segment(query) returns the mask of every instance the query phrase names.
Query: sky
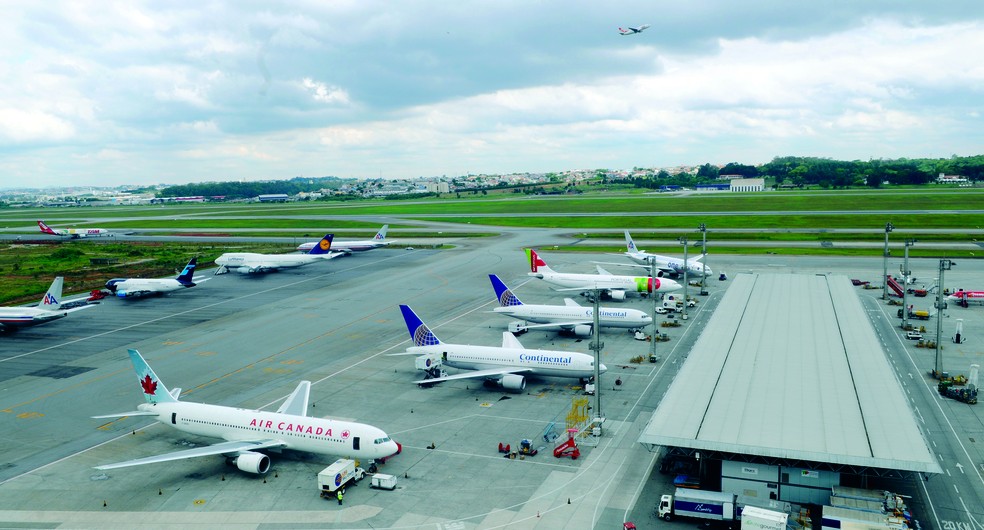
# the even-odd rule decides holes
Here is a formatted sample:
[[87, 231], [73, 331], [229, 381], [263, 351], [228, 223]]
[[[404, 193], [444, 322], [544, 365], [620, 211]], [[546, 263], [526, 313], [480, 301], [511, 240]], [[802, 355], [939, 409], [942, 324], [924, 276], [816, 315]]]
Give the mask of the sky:
[[[851, 160], [984, 155], [984, 61], [984, 13], [978, 1], [834, 0], [823, 2], [704, 0], [681, 2], [355, 0], [241, 1], [17, 1], [3, 2], [0, 37], [0, 187], [106, 186], [331, 176], [400, 178], [736, 163], [761, 164], [777, 156], [809, 156]], [[643, 33], [623, 37], [617, 28], [651, 24]]]

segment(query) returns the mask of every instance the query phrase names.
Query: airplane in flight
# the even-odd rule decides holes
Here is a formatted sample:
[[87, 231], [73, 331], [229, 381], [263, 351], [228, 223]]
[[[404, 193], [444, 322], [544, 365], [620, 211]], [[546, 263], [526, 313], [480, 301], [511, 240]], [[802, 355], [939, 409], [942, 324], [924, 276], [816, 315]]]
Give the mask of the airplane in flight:
[[582, 290], [586, 291], [598, 289], [614, 300], [624, 300], [627, 292], [652, 293], [664, 293], [678, 290], [682, 288], [680, 284], [671, 279], [616, 275], [612, 274], [601, 267], [597, 265], [598, 274], [559, 273], [549, 268], [543, 259], [532, 249], [525, 249], [529, 260], [531, 271], [529, 275], [543, 280], [564, 290]]
[[[523, 304], [517, 296], [494, 273], [489, 275], [499, 306], [494, 308], [494, 312], [526, 321], [526, 325], [521, 326], [522, 329], [543, 328], [570, 332], [579, 337], [590, 336], [594, 325], [593, 308], [580, 305], [570, 298], [565, 298], [565, 306]], [[638, 329], [652, 324], [652, 317], [644, 312], [633, 309], [619, 309], [599, 307], [599, 326], [628, 329]], [[536, 323], [531, 326], [529, 322]]]
[[53, 229], [46, 224], [42, 220], [38, 220], [37, 222], [41, 232], [47, 234], [76, 239], [88, 237], [113, 236], [113, 234], [109, 229], [95, 228], [71, 229]]
[[223, 455], [242, 471], [257, 474], [265, 474], [270, 468], [270, 458], [259, 450], [267, 449], [276, 450], [287, 449], [352, 458], [383, 459], [399, 453], [403, 448], [378, 428], [366, 424], [307, 416], [311, 382], [302, 380], [276, 412], [179, 401], [180, 388], [169, 391], [136, 349], [128, 349], [146, 403], [138, 405], [138, 410], [124, 413], [94, 416], [98, 419], [137, 416], [155, 417], [157, 421], [181, 431], [207, 437], [219, 438], [225, 441], [206, 446], [100, 466], [95, 469], [105, 470], [214, 455]]
[[619, 27], [618, 30], [621, 35], [632, 35], [640, 33], [652, 26], [649, 24], [645, 24], [636, 27], [632, 27], [624, 28]]
[[[442, 343], [436, 336], [407, 305], [400, 305], [401, 310], [414, 346], [409, 347], [406, 352], [390, 355], [419, 355], [414, 365], [427, 373], [428, 378], [414, 383], [426, 384], [470, 378], [482, 378], [510, 391], [521, 392], [526, 386], [526, 375], [587, 379], [594, 376], [594, 359], [592, 355], [573, 352], [526, 349], [511, 332], [503, 332], [503, 343], [502, 347]], [[466, 371], [455, 375], [447, 375], [442, 366], [447, 366]], [[608, 369], [602, 363], [599, 367], [599, 374]]]
[[624, 232], [627, 250], [624, 254], [633, 261], [644, 266], [648, 270], [650, 266], [650, 260], [655, 260], [659, 277], [668, 276], [672, 278], [682, 277], [686, 267], [688, 276], [709, 276], [713, 274], [712, 270], [701, 262], [700, 257], [687, 259], [685, 268], [683, 259], [654, 254], [638, 249], [628, 231]]
[[[332, 241], [332, 251], [341, 252], [348, 254], [352, 252], [365, 251], [385, 246], [395, 242], [395, 240], [386, 240], [386, 235], [389, 224], [383, 226], [371, 240], [354, 240]], [[296, 250], [307, 252], [317, 244], [317, 242], [307, 242], [298, 246]]]
[[219, 265], [214, 274], [222, 274], [233, 271], [243, 274], [265, 273], [287, 268], [303, 266], [317, 261], [335, 258], [342, 253], [332, 253], [332, 244], [333, 234], [327, 234], [307, 254], [290, 253], [286, 254], [234, 253], [225, 253], [219, 256], [214, 262]]
[[947, 296], [947, 300], [957, 301], [959, 306], [968, 307], [971, 302], [981, 303], [984, 304], [984, 291], [967, 291], [960, 289]]
[[39, 303], [36, 307], [0, 307], [0, 331], [15, 331], [19, 328], [42, 324], [65, 317], [69, 313], [81, 309], [95, 307], [91, 305], [83, 305], [70, 309], [61, 309], [62, 305], [79, 300], [77, 299], [61, 302], [64, 278], [60, 276], [55, 278], [53, 282]]
[[[105, 286], [119, 298], [132, 298], [153, 295], [161, 295], [186, 288], [193, 287], [197, 285], [193, 277], [197, 262], [197, 257], [193, 257], [184, 268], [180, 275], [173, 279], [116, 278], [108, 281]], [[208, 278], [198, 280], [198, 284], [208, 280]]]

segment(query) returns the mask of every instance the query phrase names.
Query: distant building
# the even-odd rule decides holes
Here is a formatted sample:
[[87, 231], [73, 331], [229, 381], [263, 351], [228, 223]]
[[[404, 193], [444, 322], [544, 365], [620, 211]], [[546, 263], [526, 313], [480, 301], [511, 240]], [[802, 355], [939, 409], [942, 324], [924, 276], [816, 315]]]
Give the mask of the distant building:
[[764, 190], [764, 178], [746, 178], [744, 179], [731, 179], [729, 188], [731, 192], [756, 192]]
[[714, 183], [710, 184], [699, 184], [695, 185], [695, 189], [699, 191], [729, 191], [731, 187], [731, 183]]
[[942, 184], [956, 184], [962, 186], [968, 186], [970, 183], [968, 179], [964, 177], [953, 175], [946, 175], [941, 172], [936, 180], [937, 183]]

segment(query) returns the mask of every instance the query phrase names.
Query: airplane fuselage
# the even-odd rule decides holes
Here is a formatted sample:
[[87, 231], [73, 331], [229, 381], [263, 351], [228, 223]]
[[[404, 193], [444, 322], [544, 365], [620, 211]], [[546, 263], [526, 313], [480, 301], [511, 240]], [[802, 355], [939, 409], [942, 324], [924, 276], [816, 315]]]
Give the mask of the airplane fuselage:
[[[594, 376], [594, 358], [586, 354], [571, 352], [478, 346], [442, 343], [430, 346], [415, 346], [407, 348], [407, 352], [415, 354], [439, 356], [444, 365], [464, 370], [487, 370], [507, 367], [524, 368], [529, 370], [524, 373], [545, 376], [573, 378], [588, 378]], [[599, 369], [602, 373], [607, 370], [603, 364]]]
[[675, 282], [655, 278], [614, 275], [544, 272], [542, 271], [527, 273], [531, 276], [539, 278], [550, 284], [563, 288], [567, 288], [613, 290], [644, 293], [653, 292], [666, 292], [676, 290], [681, 287]]
[[68, 312], [60, 310], [50, 310], [34, 308], [0, 308], [0, 329], [11, 328], [26, 327], [41, 324], [67, 316]]
[[269, 439], [282, 441], [284, 448], [315, 453], [367, 459], [386, 458], [398, 452], [398, 445], [381, 430], [369, 425], [351, 422], [214, 405], [176, 401], [153, 404], [145, 403], [138, 406], [138, 410], [156, 412], [158, 421], [184, 432], [231, 441]]
[[[332, 251], [351, 252], [355, 252], [366, 251], [386, 246], [386, 243], [381, 243], [371, 240], [364, 240], [362, 241], [333, 241], [332, 246]], [[298, 245], [297, 250], [306, 252], [312, 249], [318, 242], [309, 242]]]
[[194, 284], [183, 284], [175, 279], [152, 279], [130, 278], [119, 281], [110, 280], [107, 284], [108, 288], [121, 298], [144, 296], [155, 294], [163, 294], [194, 286]]
[[328, 255], [296, 254], [270, 254], [248, 253], [225, 253], [215, 260], [216, 264], [241, 273], [254, 273], [301, 266], [326, 259]]
[[[536, 323], [548, 324], [556, 322], [573, 322], [582, 321], [586, 323], [593, 323], [593, 307], [575, 306], [538, 305], [524, 304], [518, 306], [496, 307], [494, 312]], [[601, 307], [599, 311], [599, 325], [603, 327], [611, 327], [632, 329], [642, 327], [651, 323], [651, 317], [642, 311], [629, 309], [615, 309]]]
[[[649, 265], [651, 259], [655, 260], [657, 268], [668, 269], [672, 269], [674, 273], [683, 276], [684, 260], [670, 257], [642, 252], [626, 252], [625, 255], [635, 262], [642, 265]], [[687, 271], [687, 276], [709, 276], [713, 274], [712, 270], [699, 261], [693, 260], [688, 260]]]

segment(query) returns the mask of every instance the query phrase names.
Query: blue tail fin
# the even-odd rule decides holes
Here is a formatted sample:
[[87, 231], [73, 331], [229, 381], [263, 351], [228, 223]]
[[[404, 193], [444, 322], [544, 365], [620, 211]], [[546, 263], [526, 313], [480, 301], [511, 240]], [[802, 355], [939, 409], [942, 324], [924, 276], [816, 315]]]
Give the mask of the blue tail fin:
[[185, 267], [180, 275], [176, 278], [178, 282], [183, 285], [187, 285], [194, 286], [193, 279], [194, 273], [197, 263], [197, 257], [193, 257], [188, 263]]
[[310, 254], [317, 255], [326, 254], [330, 253], [331, 245], [333, 238], [333, 234], [326, 234], [318, 243], [314, 245], [308, 253]]
[[177, 401], [167, 389], [137, 350], [129, 348], [128, 352], [136, 373], [145, 398], [148, 403], [160, 403]]
[[522, 303], [502, 281], [494, 274], [490, 274], [489, 277], [495, 292], [496, 298], [501, 307], [524, 305]]
[[407, 305], [399, 305], [407, 326], [408, 331], [415, 346], [427, 346], [441, 344], [441, 342], [436, 336]]

